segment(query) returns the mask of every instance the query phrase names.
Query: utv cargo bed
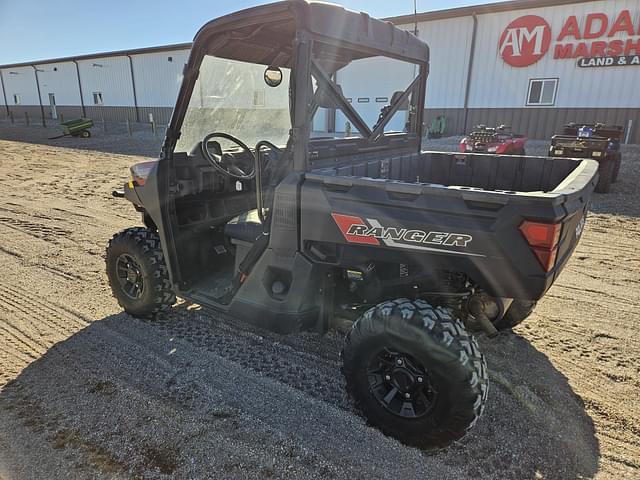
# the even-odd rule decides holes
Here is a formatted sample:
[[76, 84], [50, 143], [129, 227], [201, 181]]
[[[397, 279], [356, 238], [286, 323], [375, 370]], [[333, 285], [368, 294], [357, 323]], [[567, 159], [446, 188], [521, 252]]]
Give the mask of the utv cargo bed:
[[[566, 263], [580, 236], [589, 198], [597, 181], [597, 161], [578, 159], [422, 152], [380, 159], [316, 169], [305, 175], [301, 200], [318, 207], [301, 218], [301, 241], [319, 236], [318, 231], [324, 231], [328, 241], [345, 245], [331, 251], [326, 245], [306, 244], [310, 254], [330, 259], [348, 255], [348, 244], [357, 244], [360, 253], [365, 245], [370, 245], [367, 256], [378, 258], [387, 254], [397, 255], [397, 249], [402, 249], [409, 262], [422, 262], [431, 268], [438, 267], [470, 272], [470, 276], [494, 296], [537, 300], [542, 296]], [[541, 264], [549, 257], [540, 258], [541, 252], [527, 242], [522, 229], [526, 222], [561, 225], [557, 249], [547, 271]], [[358, 224], [383, 229], [369, 231], [369, 235], [358, 235], [365, 230], [352, 226]], [[343, 221], [338, 230], [331, 223], [331, 214]], [[400, 238], [398, 230], [416, 233]]]

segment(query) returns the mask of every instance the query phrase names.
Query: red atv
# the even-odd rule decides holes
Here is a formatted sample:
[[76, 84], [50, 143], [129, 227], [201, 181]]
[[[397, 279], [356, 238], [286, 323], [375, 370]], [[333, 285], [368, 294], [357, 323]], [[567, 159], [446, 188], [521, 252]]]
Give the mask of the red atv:
[[460, 151], [464, 153], [489, 153], [505, 155], [525, 155], [525, 145], [527, 138], [522, 135], [514, 134], [510, 131], [511, 127], [503, 125], [494, 128], [483, 125], [478, 125], [470, 134], [462, 139], [460, 143]]

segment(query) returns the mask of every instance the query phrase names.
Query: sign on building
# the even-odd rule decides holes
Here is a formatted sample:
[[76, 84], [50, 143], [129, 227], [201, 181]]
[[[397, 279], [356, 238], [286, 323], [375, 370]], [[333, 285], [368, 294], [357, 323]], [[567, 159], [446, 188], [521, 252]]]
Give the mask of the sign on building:
[[[499, 52], [505, 63], [514, 67], [528, 67], [547, 55], [553, 55], [553, 60], [576, 60], [579, 67], [587, 68], [600, 67], [633, 66], [640, 65], [640, 20], [635, 24], [630, 10], [623, 10], [612, 16], [599, 12], [590, 13], [580, 19], [575, 15], [568, 16], [564, 21], [561, 29], [556, 34], [545, 19], [536, 15], [526, 15], [515, 19], [505, 28], [499, 39]], [[553, 42], [553, 49], [549, 48]]]

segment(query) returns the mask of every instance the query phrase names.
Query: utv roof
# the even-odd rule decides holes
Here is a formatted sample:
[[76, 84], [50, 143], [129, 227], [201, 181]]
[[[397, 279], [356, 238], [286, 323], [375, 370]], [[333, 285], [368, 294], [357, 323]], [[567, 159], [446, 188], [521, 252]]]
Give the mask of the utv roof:
[[[302, 0], [288, 0], [245, 9], [213, 20], [204, 25], [195, 36], [193, 49], [214, 50], [216, 56], [257, 63], [271, 64], [278, 63], [274, 50], [290, 48], [297, 31], [306, 31], [324, 43], [340, 49], [352, 49], [360, 51], [359, 58], [380, 54], [416, 62], [426, 62], [430, 59], [428, 46], [411, 33], [396, 27], [392, 23], [372, 18], [366, 14], [348, 10], [338, 5]], [[222, 45], [213, 39], [219, 36], [225, 37]], [[283, 65], [288, 61], [281, 58], [279, 63]], [[291, 52], [282, 51], [282, 55], [286, 56]]]

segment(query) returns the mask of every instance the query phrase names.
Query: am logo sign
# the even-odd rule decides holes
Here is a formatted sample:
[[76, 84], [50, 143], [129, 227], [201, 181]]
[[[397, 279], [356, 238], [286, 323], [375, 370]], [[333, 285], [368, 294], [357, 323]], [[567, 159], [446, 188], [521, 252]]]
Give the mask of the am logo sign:
[[499, 40], [499, 51], [501, 56], [506, 63], [514, 67], [527, 67], [537, 62], [546, 54], [549, 49], [551, 41], [551, 28], [544, 18], [534, 15], [527, 15], [518, 18], [511, 22], [504, 30]]

